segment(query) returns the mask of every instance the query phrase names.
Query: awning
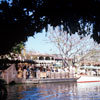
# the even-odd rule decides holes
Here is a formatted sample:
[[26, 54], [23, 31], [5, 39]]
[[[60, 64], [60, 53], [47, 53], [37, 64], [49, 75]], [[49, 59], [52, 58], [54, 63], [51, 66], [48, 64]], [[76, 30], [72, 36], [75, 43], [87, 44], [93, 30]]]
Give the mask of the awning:
[[81, 68], [88, 69], [100, 69], [100, 66], [81, 66]]
[[53, 64], [54, 67], [62, 67], [62, 65], [60, 64]]

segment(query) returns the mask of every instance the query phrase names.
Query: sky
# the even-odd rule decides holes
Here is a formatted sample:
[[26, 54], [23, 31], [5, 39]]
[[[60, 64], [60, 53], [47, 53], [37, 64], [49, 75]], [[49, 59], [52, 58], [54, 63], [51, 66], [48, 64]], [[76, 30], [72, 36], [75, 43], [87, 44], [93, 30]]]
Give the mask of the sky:
[[[45, 32], [45, 28], [41, 33], [36, 33], [38, 34], [35, 33], [34, 37], [30, 36], [32, 37], [28, 37], [28, 39], [25, 44], [26, 51], [30, 51], [37, 52], [44, 54], [44, 53], [51, 54], [59, 54], [59, 52], [55, 45], [56, 44], [51, 43], [48, 37], [49, 35], [50, 37], [50, 31], [52, 31], [52, 27], [48, 28], [51, 29], [47, 32]], [[94, 48], [94, 41], [91, 37], [90, 39], [90, 36], [87, 36], [85, 40], [85, 37], [82, 42], [79, 42], [86, 45], [85, 47], [84, 45], [84, 50], [82, 48], [83, 52], [85, 50], [85, 51], [91, 49], [92, 49], [92, 45]], [[72, 35], [73, 37], [73, 39], [75, 38], [77, 41], [76, 42], [79, 41], [80, 39], [79, 40], [79, 35], [76, 33]], [[81, 46], [81, 45], [82, 44], [78, 45]], [[71, 50], [74, 51], [74, 50], [75, 49]], [[56, 32], [55, 30], [54, 33]], [[58, 30], [57, 32], [59, 32]], [[74, 41], [74, 42], [76, 41], [72, 40]]]
[[50, 33], [46, 33], [44, 29], [43, 32], [35, 34], [33, 38], [33, 36], [29, 37], [28, 38], [28, 39], [25, 44], [26, 51], [33, 51], [41, 53], [53, 54], [57, 53], [57, 50], [54, 44], [49, 42], [49, 40], [47, 36], [45, 35]]

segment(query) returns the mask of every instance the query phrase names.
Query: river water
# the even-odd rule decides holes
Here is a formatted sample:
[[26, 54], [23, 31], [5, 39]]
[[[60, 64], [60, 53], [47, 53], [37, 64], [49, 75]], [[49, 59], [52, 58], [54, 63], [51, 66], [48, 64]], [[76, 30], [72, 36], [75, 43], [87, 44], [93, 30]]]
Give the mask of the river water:
[[39, 84], [22, 84], [12, 85], [8, 85], [6, 86], [7, 90], [8, 91], [6, 100], [100, 100], [100, 84], [99, 82], [89, 83], [77, 83], [71, 82], [69, 83], [55, 83]]

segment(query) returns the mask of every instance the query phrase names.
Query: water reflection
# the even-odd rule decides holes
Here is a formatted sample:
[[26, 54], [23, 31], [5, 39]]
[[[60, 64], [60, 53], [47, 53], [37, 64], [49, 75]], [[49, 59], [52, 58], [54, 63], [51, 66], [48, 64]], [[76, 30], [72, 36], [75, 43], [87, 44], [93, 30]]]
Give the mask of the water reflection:
[[75, 83], [71, 82], [73, 83], [56, 83], [40, 84], [24, 84], [9, 86], [7, 86], [8, 96], [7, 100], [100, 100], [100, 84], [99, 82], [95, 83]]
[[[6, 85], [4, 85], [0, 83], [0, 100], [6, 100], [7, 98], [7, 90], [5, 86]], [[1, 82], [1, 81], [0, 80], [0, 82]]]

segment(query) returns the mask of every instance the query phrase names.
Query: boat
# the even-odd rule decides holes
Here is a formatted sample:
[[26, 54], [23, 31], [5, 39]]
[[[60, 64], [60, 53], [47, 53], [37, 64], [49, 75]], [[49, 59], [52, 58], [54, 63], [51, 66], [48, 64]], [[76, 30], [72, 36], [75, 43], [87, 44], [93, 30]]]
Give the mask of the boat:
[[41, 83], [54, 83], [58, 82], [56, 83], [61, 82], [76, 82], [78, 78], [53, 78], [55, 79], [51, 78], [47, 78], [45, 79], [32, 79], [22, 80], [21, 84], [22, 83], [33, 83], [31, 84], [36, 83], [34, 84], [38, 83], [36, 84]]
[[77, 81], [77, 83], [82, 83], [95, 82], [100, 82], [100, 67], [98, 66], [83, 66], [81, 67], [80, 68], [80, 72], [79, 77]]
[[100, 76], [90, 76], [86, 75], [82, 75], [77, 79], [77, 83], [82, 83], [95, 82], [100, 82]]

